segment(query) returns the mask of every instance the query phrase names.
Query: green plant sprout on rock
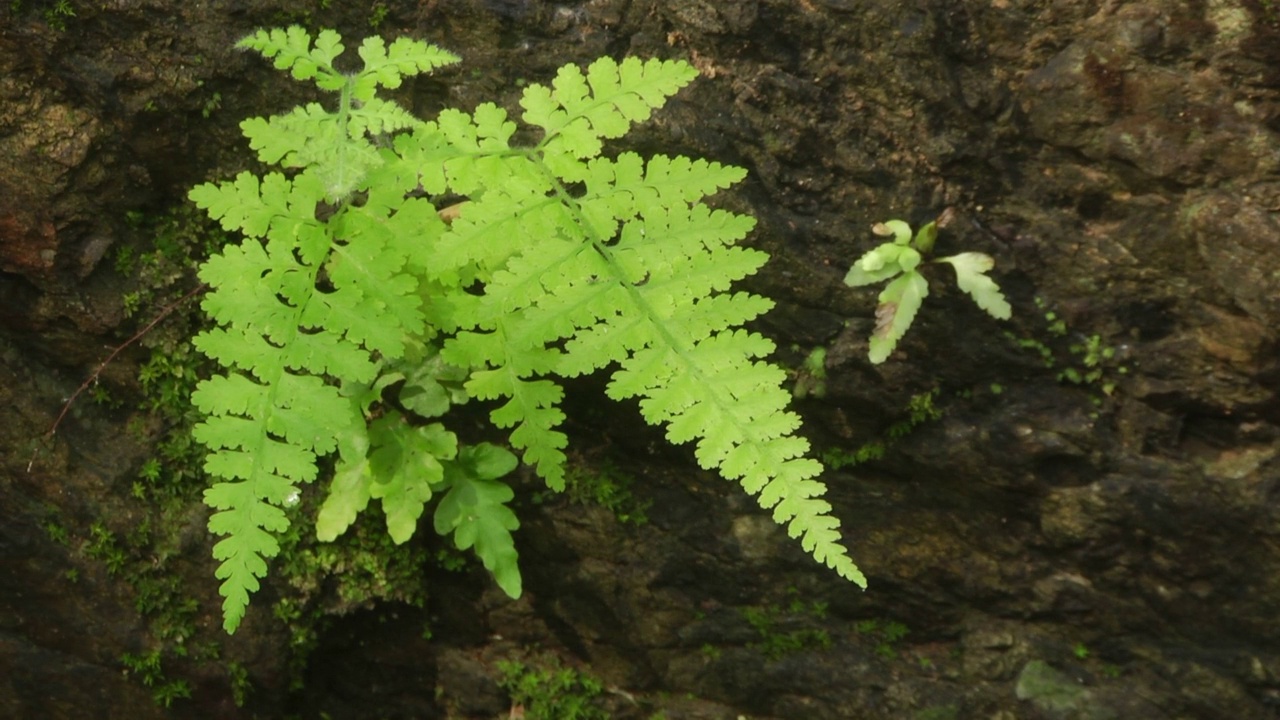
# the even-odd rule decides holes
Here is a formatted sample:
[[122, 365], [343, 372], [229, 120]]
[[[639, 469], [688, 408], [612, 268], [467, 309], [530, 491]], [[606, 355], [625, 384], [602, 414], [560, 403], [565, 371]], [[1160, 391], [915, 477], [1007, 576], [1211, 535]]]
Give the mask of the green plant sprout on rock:
[[258, 31], [238, 43], [273, 60], [276, 67], [337, 95], [336, 110], [312, 103], [271, 119], [250, 118], [240, 125], [261, 161], [285, 169], [194, 188], [189, 197], [225, 228], [245, 236], [202, 264], [198, 275], [211, 288], [201, 305], [217, 326], [197, 335], [195, 346], [223, 369], [199, 385], [191, 401], [206, 417], [192, 433], [208, 450], [210, 530], [223, 537], [214, 548], [227, 632], [236, 630], [291, 521], [284, 511], [300, 502], [300, 485], [318, 479], [321, 458], [335, 455], [333, 476], [315, 522], [320, 541], [336, 539], [377, 499], [393, 542], [404, 543], [432, 503], [434, 530], [477, 555], [506, 593], [518, 598], [523, 590], [512, 533], [520, 524], [508, 505], [515, 492], [501, 479], [517, 465], [516, 455], [494, 443], [463, 444], [446, 425], [452, 407], [472, 400], [495, 401], [489, 418], [550, 489], [564, 490], [566, 461], [560, 378], [610, 369], [609, 397], [637, 400], [645, 421], [664, 426], [671, 443], [695, 442], [698, 464], [739, 482], [814, 558], [861, 586], [866, 582], [845, 550], [807, 441], [800, 436], [782, 369], [759, 359], [774, 351], [774, 343], [741, 327], [772, 307], [771, 300], [729, 288], [765, 263], [766, 253], [736, 245], [754, 226], [753, 218], [708, 207], [701, 199], [743, 179], [743, 169], [681, 157], [602, 154], [604, 140], [620, 137], [697, 76], [688, 62], [601, 58], [586, 68], [562, 67], [550, 87], [533, 83], [523, 89], [521, 118], [540, 140], [528, 147], [510, 144], [519, 127], [496, 104], [484, 103], [470, 113], [449, 109], [424, 122], [377, 93], [459, 58], [418, 40], [366, 38], [357, 50], [364, 68], [347, 74], [333, 64], [344, 50], [337, 32], [293, 28]]
[[1021, 348], [1037, 353], [1046, 368], [1051, 369], [1062, 366], [1055, 376], [1058, 381], [1077, 385], [1093, 387], [1102, 391], [1102, 396], [1093, 396], [1093, 402], [1098, 405], [1102, 404], [1104, 396], [1109, 398], [1116, 392], [1119, 382], [1118, 377], [1129, 373], [1129, 368], [1119, 362], [1117, 348], [1106, 344], [1099, 334], [1085, 335], [1072, 333], [1065, 320], [1054, 311], [1047, 308], [1047, 301], [1037, 296], [1034, 301], [1039, 311], [1043, 313], [1046, 333], [1050, 342], [1073, 335], [1080, 340], [1070, 344], [1066, 352], [1057, 352], [1044, 341], [1031, 337], [1020, 337], [1007, 331], [1004, 335]]
[[743, 616], [758, 635], [758, 642], [752, 643], [752, 647], [760, 651], [770, 660], [779, 660], [789, 655], [808, 650], [829, 649], [833, 643], [826, 629], [818, 627], [793, 627], [797, 624], [825, 620], [827, 611], [827, 604], [819, 601], [806, 602], [796, 588], [792, 587], [787, 590], [791, 600], [787, 606], [769, 605], [761, 607], [749, 607], [743, 610]]
[[609, 715], [597, 704], [604, 692], [604, 684], [598, 679], [572, 668], [563, 667], [553, 656], [547, 656], [531, 666], [517, 660], [502, 660], [496, 664], [502, 675], [498, 683], [511, 697], [513, 712], [509, 715], [514, 718], [522, 713], [527, 720], [608, 720]]
[[800, 368], [793, 372], [795, 380], [792, 392], [795, 399], [803, 399], [810, 396], [821, 399], [826, 396], [826, 381], [827, 377], [825, 365], [827, 349], [823, 347], [816, 347], [807, 355]]
[[941, 390], [935, 387], [929, 391], [913, 395], [906, 406], [907, 416], [891, 424], [880, 437], [863, 444], [851, 452], [837, 448], [831, 448], [821, 453], [822, 459], [828, 468], [836, 470], [883, 458], [889, 446], [911, 433], [916, 428], [922, 424], [940, 419], [944, 412], [934, 404]]
[[[876, 365], [885, 361], [910, 327], [928, 292], [928, 283], [918, 269], [932, 251], [937, 236], [938, 220], [926, 224], [913, 235], [910, 226], [900, 219], [875, 224], [872, 229], [877, 236], [892, 236], [892, 240], [884, 243], [867, 252], [853, 264], [845, 279], [847, 285], [855, 287], [890, 281], [879, 296], [876, 312], [876, 326], [870, 339], [869, 360]], [[935, 259], [929, 262], [950, 264], [954, 268], [960, 289], [969, 294], [980, 308], [996, 319], [1008, 319], [1011, 315], [1011, 308], [998, 287], [985, 273], [994, 267], [994, 260], [984, 253], [967, 252]]]
[[901, 623], [891, 621], [883, 623], [874, 619], [860, 621], [855, 625], [855, 629], [859, 634], [871, 636], [877, 640], [875, 651], [878, 655], [886, 659], [892, 659], [898, 655], [894, 645], [909, 634], [909, 629]]

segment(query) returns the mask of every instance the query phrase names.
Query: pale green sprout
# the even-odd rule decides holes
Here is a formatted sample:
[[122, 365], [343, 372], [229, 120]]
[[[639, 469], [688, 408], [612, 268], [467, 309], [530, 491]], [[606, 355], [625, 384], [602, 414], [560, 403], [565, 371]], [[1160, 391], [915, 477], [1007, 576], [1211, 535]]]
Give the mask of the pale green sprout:
[[[873, 225], [872, 232], [880, 236], [893, 238], [866, 253], [854, 263], [845, 278], [845, 284], [855, 287], [890, 281], [878, 297], [875, 328], [870, 339], [869, 360], [877, 365], [887, 359], [911, 325], [928, 292], [928, 283], [918, 268], [933, 248], [937, 236], [938, 220], [926, 224], [913, 235], [909, 224], [901, 220], [891, 220]], [[966, 252], [932, 260], [927, 262], [949, 264], [955, 269], [959, 288], [970, 295], [979, 307], [996, 319], [1009, 319], [1011, 307], [997, 285], [986, 273], [994, 267], [994, 260], [984, 253]]]

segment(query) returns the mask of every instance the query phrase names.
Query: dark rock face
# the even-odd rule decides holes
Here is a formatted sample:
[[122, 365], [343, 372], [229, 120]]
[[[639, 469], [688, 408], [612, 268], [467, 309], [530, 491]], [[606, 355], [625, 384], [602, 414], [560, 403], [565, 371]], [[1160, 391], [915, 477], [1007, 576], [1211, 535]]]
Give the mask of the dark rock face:
[[[513, 107], [521, 80], [547, 80], [557, 66], [606, 54], [689, 58], [705, 75], [628, 141], [645, 151], [695, 155], [748, 166], [751, 179], [723, 202], [760, 218], [752, 242], [775, 256], [751, 287], [780, 301], [763, 326], [795, 367], [813, 346], [827, 348], [825, 395], [798, 403], [817, 449], [851, 453], [903, 417], [910, 397], [935, 389], [940, 417], [888, 442], [884, 458], [827, 474], [831, 500], [872, 587], [864, 594], [817, 567], [736, 488], [708, 474], [586, 383], [570, 402], [578, 449], [623, 465], [650, 506], [646, 525], [622, 525], [606, 511], [559, 501], [524, 507], [519, 537], [528, 594], [511, 604], [477, 575], [431, 575], [429, 609], [343, 616], [316, 642], [302, 692], [288, 692], [289, 644], [264, 599], [220, 657], [246, 666], [257, 693], [239, 710], [216, 663], [183, 666], [192, 695], [164, 713], [119, 660], [157, 646], [157, 630], [136, 617], [142, 593], [89, 555], [94, 521], [122, 535], [136, 525], [129, 484], [150, 451], [129, 424], [141, 352], [125, 352], [103, 378], [127, 403], [114, 410], [79, 401], [52, 442], [39, 442], [72, 391], [136, 327], [121, 309], [127, 282], [111, 268], [118, 247], [144, 243], [124, 220], [126, 211], [176, 205], [191, 184], [247, 165], [235, 124], [244, 116], [281, 111], [311, 96], [229, 45], [254, 27], [294, 20], [359, 36], [370, 26], [368, 7], [280, 8], [264, 3], [79, 7], [59, 32], [37, 8], [0, 8], [0, 498], [0, 715], [16, 717], [251, 717], [294, 711], [334, 717], [492, 717], [508, 710], [495, 662], [537, 647], [603, 677], [614, 717], [721, 718], [1274, 718], [1280, 697], [1280, 513], [1274, 508], [1280, 449], [1280, 260], [1280, 20], [1268, 2], [1037, 3], [624, 0], [556, 3], [431, 0], [388, 5], [379, 32], [418, 36], [460, 52], [465, 64], [404, 91], [420, 113], [492, 100]], [[896, 355], [879, 367], [865, 361], [875, 295], [840, 283], [848, 264], [871, 245], [870, 224], [896, 216], [920, 224], [949, 206], [959, 217], [938, 239], [941, 254], [975, 249], [992, 255], [1015, 316], [1003, 326], [977, 311], [943, 276]], [[190, 505], [163, 560], [198, 602], [194, 633], [217, 638], [217, 599], [201, 507]]]

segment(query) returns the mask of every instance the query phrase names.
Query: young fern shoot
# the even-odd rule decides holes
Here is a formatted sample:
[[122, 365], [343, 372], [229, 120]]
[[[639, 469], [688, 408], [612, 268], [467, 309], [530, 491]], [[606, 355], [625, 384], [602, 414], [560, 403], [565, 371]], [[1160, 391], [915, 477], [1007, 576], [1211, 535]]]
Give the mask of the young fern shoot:
[[741, 326], [773, 306], [768, 299], [729, 288], [765, 263], [765, 253], [737, 246], [755, 224], [748, 216], [710, 208], [701, 199], [742, 180], [744, 170], [703, 160], [624, 153], [602, 158], [603, 141], [620, 137], [697, 76], [691, 65], [680, 61], [598, 59], [587, 68], [562, 67], [550, 86], [532, 85], [523, 91], [521, 120], [542, 137], [532, 148], [509, 144], [518, 127], [499, 106], [487, 102], [470, 113], [449, 109], [424, 122], [375, 93], [458, 58], [421, 41], [366, 39], [358, 50], [365, 68], [345, 75], [332, 66], [344, 48], [335, 32], [323, 31], [315, 38], [298, 27], [258, 32], [241, 41], [296, 77], [339, 94], [336, 110], [314, 103], [277, 117], [247, 119], [241, 126], [261, 160], [289, 170], [193, 188], [191, 199], [245, 239], [204, 263], [199, 276], [212, 287], [203, 305], [217, 326], [199, 335], [196, 346], [220, 363], [224, 372], [201, 383], [192, 400], [207, 416], [194, 432], [209, 451], [206, 468], [217, 481], [206, 493], [216, 545], [226, 630], [235, 631], [289, 521], [283, 509], [298, 501], [299, 485], [317, 479], [319, 457], [336, 453], [336, 468], [315, 524], [320, 540], [336, 539], [377, 499], [394, 542], [406, 542], [431, 504], [434, 530], [477, 554], [509, 596], [523, 592], [513, 536], [520, 523], [507, 504], [515, 494], [502, 480], [518, 460], [496, 444], [464, 445], [447, 426], [450, 408], [473, 399], [493, 402], [490, 420], [551, 489], [564, 489], [565, 460], [561, 378], [607, 369], [611, 398], [637, 398], [646, 421], [664, 426], [672, 443], [695, 442], [698, 462], [739, 483], [818, 560], [861, 586], [866, 582], [844, 549], [819, 473], [783, 385], [786, 373], [765, 361], [774, 344]]
[[[932, 251], [938, 230], [938, 221], [929, 222], [913, 235], [910, 226], [902, 220], [890, 220], [876, 225], [871, 229], [876, 235], [894, 238], [867, 252], [854, 263], [844, 280], [847, 285], [857, 287], [889, 280], [889, 285], [879, 294], [875, 328], [869, 342], [869, 360], [876, 364], [884, 362], [910, 327], [928, 292], [928, 282], [917, 268]], [[1011, 315], [1011, 307], [994, 281], [984, 273], [994, 268], [994, 260], [984, 253], [966, 252], [930, 261], [949, 264], [955, 269], [959, 288], [970, 295], [980, 308], [996, 319], [1008, 319]]]

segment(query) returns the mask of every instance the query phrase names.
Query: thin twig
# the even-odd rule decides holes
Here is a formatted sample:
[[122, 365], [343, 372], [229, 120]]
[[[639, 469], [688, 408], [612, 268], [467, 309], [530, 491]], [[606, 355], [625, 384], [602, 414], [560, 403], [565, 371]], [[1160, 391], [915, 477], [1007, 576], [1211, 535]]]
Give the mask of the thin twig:
[[[103, 370], [126, 348], [136, 342], [172, 313], [179, 306], [195, 295], [208, 288], [206, 284], [201, 283], [177, 300], [167, 306], [150, 322], [131, 337], [112, 351], [65, 402], [60, 413], [46, 432], [44, 436], [46, 441], [52, 438], [74, 402], [80, 394], [97, 382]], [[28, 473], [30, 473], [40, 448], [36, 448], [27, 466]]]

